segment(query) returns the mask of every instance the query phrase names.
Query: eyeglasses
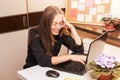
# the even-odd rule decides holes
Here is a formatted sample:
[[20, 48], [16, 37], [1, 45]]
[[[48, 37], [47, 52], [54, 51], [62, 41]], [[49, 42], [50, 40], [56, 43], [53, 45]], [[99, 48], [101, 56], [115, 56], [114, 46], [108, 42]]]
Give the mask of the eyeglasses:
[[64, 21], [60, 21], [62, 22], [54, 22], [53, 21], [52, 26], [57, 26], [61, 27], [61, 28], [65, 26], [65, 25]]

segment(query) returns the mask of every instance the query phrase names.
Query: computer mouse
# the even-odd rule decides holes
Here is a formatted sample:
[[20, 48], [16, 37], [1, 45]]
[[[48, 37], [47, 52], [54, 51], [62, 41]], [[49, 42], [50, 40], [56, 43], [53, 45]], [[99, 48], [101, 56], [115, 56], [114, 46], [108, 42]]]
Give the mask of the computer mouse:
[[46, 73], [46, 74], [48, 77], [52, 77], [56, 78], [59, 77], [60, 74], [56, 71], [54, 70], [48, 70]]

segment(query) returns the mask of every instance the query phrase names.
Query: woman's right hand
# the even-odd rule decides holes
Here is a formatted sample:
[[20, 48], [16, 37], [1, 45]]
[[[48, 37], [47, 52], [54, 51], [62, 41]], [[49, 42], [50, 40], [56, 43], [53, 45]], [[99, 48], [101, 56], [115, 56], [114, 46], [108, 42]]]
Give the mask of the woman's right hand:
[[65, 17], [64, 16], [62, 17], [65, 24], [65, 27], [71, 29], [69, 30], [75, 29], [75, 27], [67, 21]]
[[86, 56], [84, 55], [68, 55], [70, 56], [70, 60], [75, 61], [81, 62], [81, 63], [85, 64], [86, 58]]

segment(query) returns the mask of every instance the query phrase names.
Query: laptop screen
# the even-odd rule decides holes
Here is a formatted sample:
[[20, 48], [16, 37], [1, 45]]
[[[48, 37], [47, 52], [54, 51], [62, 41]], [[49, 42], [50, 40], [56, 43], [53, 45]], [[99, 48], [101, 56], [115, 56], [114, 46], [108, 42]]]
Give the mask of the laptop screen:
[[93, 41], [91, 42], [89, 48], [86, 61], [86, 64], [92, 62], [90, 61], [94, 61], [103, 51], [106, 40], [108, 31], [107, 33], [106, 31], [105, 33], [101, 35]]

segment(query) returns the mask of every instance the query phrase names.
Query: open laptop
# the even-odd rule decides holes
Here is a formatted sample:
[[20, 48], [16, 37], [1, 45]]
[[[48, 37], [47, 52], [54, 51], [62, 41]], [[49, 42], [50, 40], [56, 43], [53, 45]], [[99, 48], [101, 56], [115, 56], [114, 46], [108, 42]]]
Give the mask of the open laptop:
[[82, 75], [86, 73], [86, 67], [85, 66], [86, 64], [90, 63], [90, 62], [95, 60], [97, 57], [98, 56], [103, 52], [104, 47], [106, 40], [108, 31], [104, 33], [90, 43], [88, 53], [84, 55], [88, 56], [86, 58], [85, 65], [84, 65], [82, 63], [78, 62], [70, 61], [63, 63], [62, 63], [58, 65], [53, 67], [55, 69], [67, 72], [76, 74], [81, 75]]
[[90, 62], [95, 60], [103, 51], [105, 43], [106, 43], [107, 35], [107, 33], [110, 31], [108, 31], [104, 33], [98, 37], [90, 43], [88, 51], [86, 60], [85, 64], [90, 63]]

